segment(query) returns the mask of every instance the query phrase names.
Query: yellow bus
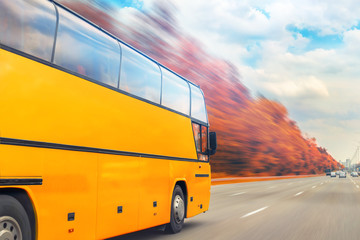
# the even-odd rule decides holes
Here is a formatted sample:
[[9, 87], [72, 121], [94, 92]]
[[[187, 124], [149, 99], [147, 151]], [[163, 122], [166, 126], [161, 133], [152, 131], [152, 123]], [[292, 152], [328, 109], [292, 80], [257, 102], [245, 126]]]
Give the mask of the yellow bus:
[[78, 239], [103, 239], [156, 226], [166, 225], [166, 230], [175, 233], [180, 231], [185, 219], [208, 210], [210, 195], [210, 172], [209, 157], [216, 151], [216, 133], [210, 133], [204, 97], [199, 87], [155, 61], [89, 21], [54, 1], [37, 0], [0, 1], [0, 239], [33, 240]]

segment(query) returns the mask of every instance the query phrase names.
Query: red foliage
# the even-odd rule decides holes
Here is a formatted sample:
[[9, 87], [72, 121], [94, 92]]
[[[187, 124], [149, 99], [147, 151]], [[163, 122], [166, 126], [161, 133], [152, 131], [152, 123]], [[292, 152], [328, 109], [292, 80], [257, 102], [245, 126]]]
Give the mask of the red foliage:
[[327, 168], [337, 168], [338, 164], [324, 148], [318, 147], [314, 139], [305, 139], [294, 121], [289, 119], [286, 108], [279, 103], [262, 97], [257, 99], [252, 98], [247, 89], [240, 81], [240, 74], [233, 65], [210, 55], [205, 52], [197, 41], [182, 32], [172, 16], [171, 5], [165, 2], [157, 7], [153, 13], [137, 13], [135, 24], [122, 24], [100, 9], [83, 2], [63, 1], [69, 7], [130, 44], [197, 84], [200, 85], [205, 95], [211, 129], [217, 132], [218, 140], [218, 151], [211, 159], [212, 169], [215, 174], [248, 176], [255, 175], [277, 175], [322, 173]]

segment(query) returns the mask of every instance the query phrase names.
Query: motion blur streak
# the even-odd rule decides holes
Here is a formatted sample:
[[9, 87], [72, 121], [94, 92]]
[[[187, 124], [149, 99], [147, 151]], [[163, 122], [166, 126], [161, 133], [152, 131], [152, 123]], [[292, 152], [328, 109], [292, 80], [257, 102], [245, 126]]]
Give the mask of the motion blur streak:
[[[140, 10], [131, 7], [121, 8], [104, 1], [74, 1], [64, 0], [59, 1], [113, 34], [197, 84], [201, 86], [205, 94], [212, 131], [216, 131], [218, 135], [218, 152], [211, 160], [213, 176], [220, 177], [240, 175], [244, 176], [263, 175], [312, 174], [323, 172], [327, 168], [337, 168], [337, 163], [327, 151], [317, 145], [315, 138], [305, 138], [295, 122], [289, 118], [286, 108], [280, 103], [261, 97], [253, 98], [241, 81], [241, 75], [234, 65], [208, 54], [199, 42], [178, 26], [175, 17], [176, 6], [167, 1], [155, 1], [151, 11]], [[141, 1], [135, 1], [138, 5]]]

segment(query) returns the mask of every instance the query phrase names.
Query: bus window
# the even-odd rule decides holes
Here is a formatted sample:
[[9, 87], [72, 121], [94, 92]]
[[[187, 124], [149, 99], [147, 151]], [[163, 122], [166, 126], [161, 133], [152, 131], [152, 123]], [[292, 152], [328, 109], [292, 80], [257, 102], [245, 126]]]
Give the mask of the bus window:
[[121, 71], [120, 80], [120, 89], [153, 102], [160, 104], [161, 78], [161, 74], [158, 65], [135, 51], [126, 46], [121, 43], [122, 53]]
[[192, 123], [194, 136], [195, 143], [197, 152], [201, 152], [201, 138], [200, 125], [196, 123]]
[[161, 67], [162, 75], [162, 105], [170, 108], [179, 112], [189, 115], [190, 113], [190, 92], [188, 83], [184, 80], [167, 70]]
[[198, 159], [198, 160], [203, 161], [208, 161], [209, 158], [208, 157], [209, 152], [208, 149], [208, 127], [193, 122], [192, 124], [194, 137], [196, 148]]
[[98, 29], [97, 29], [78, 17], [59, 7], [59, 23], [58, 30], [55, 53], [54, 63], [59, 65], [69, 70], [86, 76], [114, 87], [118, 87], [118, 83], [120, 64], [120, 47], [116, 40], [113, 39]]
[[51, 61], [54, 39], [56, 28], [56, 12], [53, 3], [38, 0], [36, 1], [12, 0], [10, 1], [0, 1], [0, 43], [48, 61]]
[[202, 142], [202, 146], [201, 150], [203, 153], [207, 153], [208, 151], [208, 128], [205, 126], [201, 126], [201, 132]]
[[204, 122], [207, 122], [207, 116], [206, 111], [204, 98], [202, 93], [200, 89], [191, 84], [190, 83], [191, 91], [191, 116], [194, 118]]

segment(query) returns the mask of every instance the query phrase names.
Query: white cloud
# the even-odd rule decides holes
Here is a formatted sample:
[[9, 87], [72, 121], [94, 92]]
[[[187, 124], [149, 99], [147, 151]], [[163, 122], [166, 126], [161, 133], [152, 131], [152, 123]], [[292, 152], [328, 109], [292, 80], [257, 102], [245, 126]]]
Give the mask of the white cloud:
[[324, 1], [302, 0], [283, 0], [281, 1], [273, 1], [269, 4], [268, 11], [273, 14], [276, 19], [279, 20], [285, 24], [294, 24], [295, 26], [319, 30], [322, 35], [333, 34], [339, 34], [357, 24], [359, 18], [360, 2], [353, 0], [348, 0], [340, 1], [332, 0]]
[[344, 35], [343, 40], [346, 48], [345, 49], [346, 53], [350, 55], [350, 56], [355, 54], [354, 53], [360, 54], [360, 44], [359, 46], [360, 38], [360, 30], [356, 29], [353, 30], [350, 30], [344, 33]]
[[284, 81], [272, 83], [265, 83], [265, 88], [269, 91], [273, 93], [278, 96], [287, 97], [326, 97], [330, 95], [324, 83], [318, 79], [313, 76], [311, 76], [305, 79], [299, 79], [295, 81]]

